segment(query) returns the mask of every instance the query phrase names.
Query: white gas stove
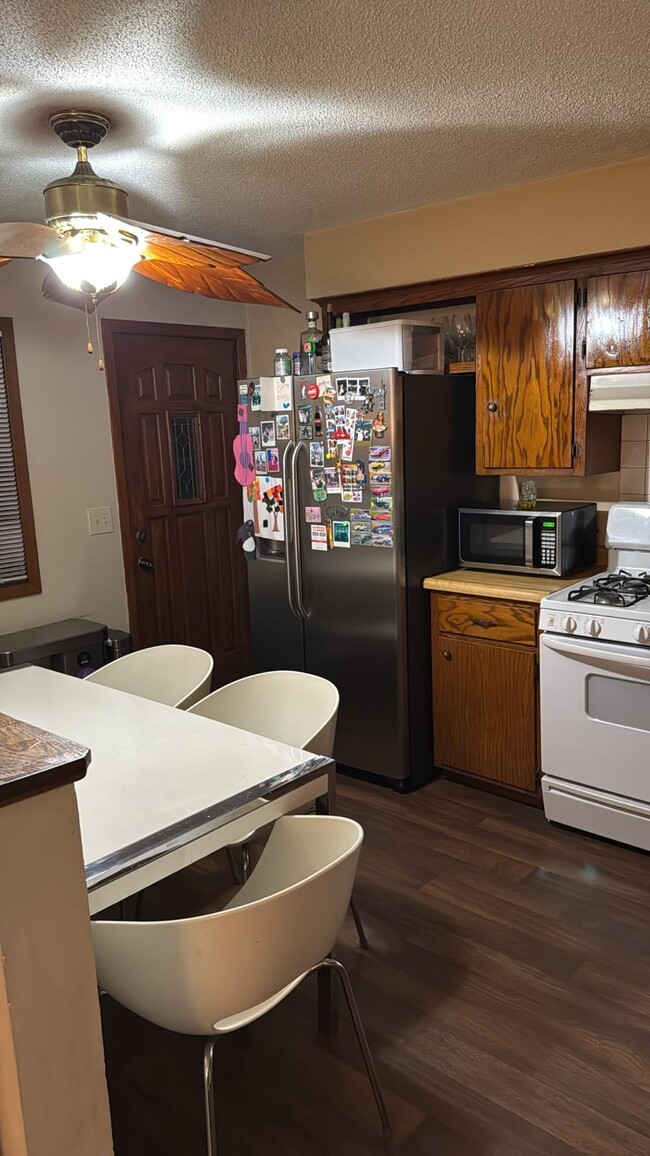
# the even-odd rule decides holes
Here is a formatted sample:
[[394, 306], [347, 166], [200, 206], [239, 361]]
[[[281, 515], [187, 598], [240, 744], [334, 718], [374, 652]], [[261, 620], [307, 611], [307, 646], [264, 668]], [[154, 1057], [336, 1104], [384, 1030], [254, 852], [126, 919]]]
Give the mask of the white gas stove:
[[650, 503], [618, 503], [611, 508], [607, 523], [608, 572], [543, 598], [540, 611], [542, 784], [545, 813], [549, 819], [650, 850]]

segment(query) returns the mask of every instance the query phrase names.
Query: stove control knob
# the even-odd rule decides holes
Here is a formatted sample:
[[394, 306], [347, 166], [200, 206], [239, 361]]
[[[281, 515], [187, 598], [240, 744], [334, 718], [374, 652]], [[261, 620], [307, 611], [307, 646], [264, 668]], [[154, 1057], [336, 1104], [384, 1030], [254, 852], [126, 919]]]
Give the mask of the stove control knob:
[[585, 633], [595, 637], [601, 633], [601, 624], [595, 619], [589, 619], [585, 624]]
[[572, 616], [568, 616], [563, 618], [561, 624], [563, 630], [569, 633], [573, 633], [576, 630], [577, 626], [576, 620]]
[[650, 644], [650, 626], [643, 624], [639, 624], [634, 629], [633, 634], [636, 641], [642, 644]]

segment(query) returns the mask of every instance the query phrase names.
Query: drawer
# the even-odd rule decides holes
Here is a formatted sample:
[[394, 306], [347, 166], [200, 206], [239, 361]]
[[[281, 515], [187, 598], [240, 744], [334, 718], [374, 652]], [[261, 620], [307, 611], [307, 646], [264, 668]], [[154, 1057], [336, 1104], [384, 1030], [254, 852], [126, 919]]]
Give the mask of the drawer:
[[536, 623], [537, 607], [528, 604], [466, 597], [439, 596], [435, 598], [438, 630], [444, 633], [456, 634], [498, 641], [536, 645], [537, 641]]

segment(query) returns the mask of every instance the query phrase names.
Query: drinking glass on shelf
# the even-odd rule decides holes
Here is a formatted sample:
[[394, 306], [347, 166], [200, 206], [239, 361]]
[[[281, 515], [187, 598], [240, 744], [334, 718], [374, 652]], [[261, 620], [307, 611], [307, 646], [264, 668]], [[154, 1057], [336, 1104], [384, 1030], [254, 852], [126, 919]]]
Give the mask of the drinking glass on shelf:
[[452, 315], [451, 324], [451, 335], [454, 343], [458, 350], [458, 360], [462, 362], [469, 359], [466, 356], [466, 351], [470, 345], [473, 345], [475, 340], [475, 333], [471, 313], [461, 313]]
[[456, 344], [451, 332], [451, 319], [449, 315], [445, 315], [440, 318], [432, 317], [432, 323], [441, 325], [443, 330], [444, 338], [445, 362], [448, 363], [455, 360], [456, 348]]
[[536, 507], [537, 495], [536, 484], [534, 480], [528, 479], [522, 479], [518, 484], [519, 499], [518, 504], [519, 508], [525, 510], [533, 509]]

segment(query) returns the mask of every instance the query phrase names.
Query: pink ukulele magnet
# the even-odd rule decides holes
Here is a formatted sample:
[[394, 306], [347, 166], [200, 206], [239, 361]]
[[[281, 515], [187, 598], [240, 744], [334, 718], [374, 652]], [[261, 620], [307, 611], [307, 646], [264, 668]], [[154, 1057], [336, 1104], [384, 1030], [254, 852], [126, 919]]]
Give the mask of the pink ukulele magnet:
[[233, 442], [233, 452], [235, 459], [235, 465], [234, 476], [241, 486], [248, 486], [255, 478], [254, 452], [252, 439], [248, 431], [248, 406], [240, 403], [237, 408], [237, 415], [239, 426], [239, 431]]

